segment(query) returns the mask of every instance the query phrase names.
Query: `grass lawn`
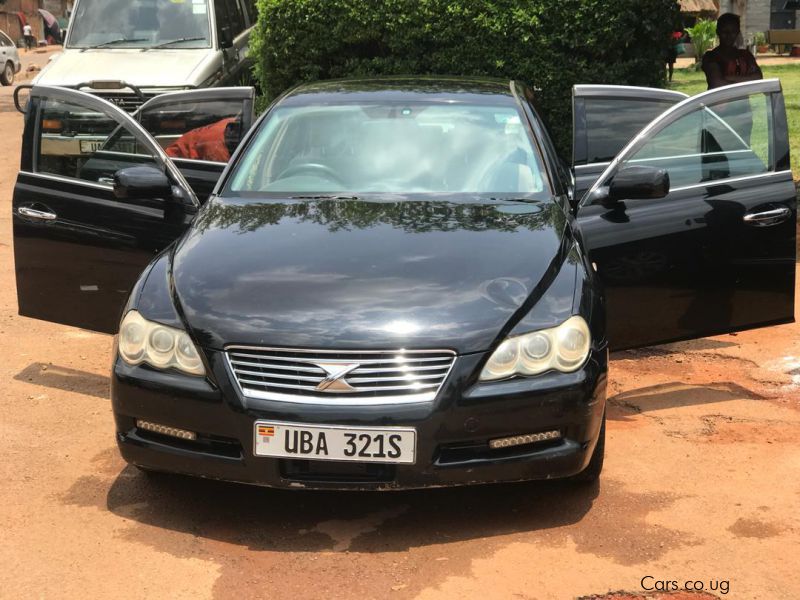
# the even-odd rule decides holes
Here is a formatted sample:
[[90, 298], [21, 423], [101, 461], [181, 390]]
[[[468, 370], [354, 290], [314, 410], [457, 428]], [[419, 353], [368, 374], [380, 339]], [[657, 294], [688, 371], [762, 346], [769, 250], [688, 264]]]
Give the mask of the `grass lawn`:
[[[790, 149], [793, 174], [795, 180], [800, 180], [800, 65], [780, 65], [776, 66], [761, 66], [765, 78], [777, 78], [781, 80], [785, 102], [790, 135]], [[706, 81], [702, 71], [698, 72], [691, 69], [676, 69], [670, 88], [692, 95], [706, 90]]]

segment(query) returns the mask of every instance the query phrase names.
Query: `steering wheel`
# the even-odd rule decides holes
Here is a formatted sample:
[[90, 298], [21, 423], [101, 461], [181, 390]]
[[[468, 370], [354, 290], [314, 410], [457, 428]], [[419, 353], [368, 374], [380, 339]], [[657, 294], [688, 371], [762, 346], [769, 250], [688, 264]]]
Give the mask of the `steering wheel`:
[[291, 166], [284, 170], [276, 179], [278, 180], [300, 174], [306, 172], [320, 176], [330, 180], [337, 184], [344, 185], [341, 179], [331, 167], [317, 163], [305, 163]]

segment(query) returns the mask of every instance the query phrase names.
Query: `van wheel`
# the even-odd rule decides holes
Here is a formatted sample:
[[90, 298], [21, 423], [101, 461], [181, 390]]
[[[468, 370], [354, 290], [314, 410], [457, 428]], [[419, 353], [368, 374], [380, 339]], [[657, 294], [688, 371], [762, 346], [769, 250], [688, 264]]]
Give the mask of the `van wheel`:
[[569, 478], [569, 481], [581, 484], [588, 484], [596, 482], [599, 478], [602, 471], [604, 460], [605, 433], [606, 423], [606, 416], [604, 410], [603, 418], [597, 442], [593, 454], [587, 467], [581, 472]]
[[0, 80], [4, 86], [9, 86], [13, 84], [15, 75], [13, 66], [11, 62], [7, 62], [3, 70], [0, 74]]

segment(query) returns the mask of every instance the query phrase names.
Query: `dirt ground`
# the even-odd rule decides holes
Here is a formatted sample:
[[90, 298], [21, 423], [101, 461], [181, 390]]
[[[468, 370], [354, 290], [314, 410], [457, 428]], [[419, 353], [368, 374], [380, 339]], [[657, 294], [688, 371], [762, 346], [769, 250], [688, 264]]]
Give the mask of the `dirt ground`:
[[718, 598], [800, 598], [796, 556], [800, 541], [800, 327], [792, 325], [618, 354], [611, 365], [606, 469], [599, 485], [586, 490], [554, 482], [382, 494], [286, 492], [176, 477], [149, 479], [121, 462], [114, 443], [108, 375], [112, 338], [17, 317], [10, 207], [19, 156], [21, 117], [11, 109], [8, 87], [0, 93], [0, 377], [4, 391], [0, 400], [0, 598], [104, 598], [118, 596], [165, 598], [489, 598], [554, 599], [591, 597], [681, 599]]

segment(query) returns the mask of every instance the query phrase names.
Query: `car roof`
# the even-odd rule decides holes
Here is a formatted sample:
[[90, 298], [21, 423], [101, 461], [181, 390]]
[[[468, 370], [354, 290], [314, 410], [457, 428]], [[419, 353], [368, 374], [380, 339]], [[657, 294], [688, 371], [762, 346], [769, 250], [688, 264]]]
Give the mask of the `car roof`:
[[461, 77], [411, 77], [383, 77], [318, 81], [299, 85], [290, 91], [281, 99], [280, 104], [298, 106], [315, 104], [373, 102], [379, 101], [394, 102], [427, 102], [470, 103], [507, 105], [517, 103], [511, 90], [512, 84], [507, 80]]

